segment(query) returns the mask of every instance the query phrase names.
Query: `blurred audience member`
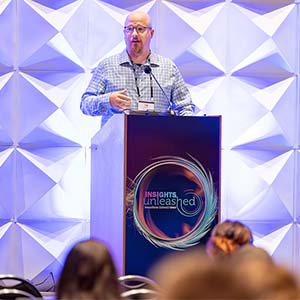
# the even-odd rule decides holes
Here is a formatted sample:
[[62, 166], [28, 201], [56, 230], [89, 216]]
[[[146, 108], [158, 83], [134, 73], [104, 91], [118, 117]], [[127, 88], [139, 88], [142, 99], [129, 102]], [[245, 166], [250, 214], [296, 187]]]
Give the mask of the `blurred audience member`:
[[256, 253], [256, 250], [261, 248], [255, 248], [255, 252], [251, 250], [246, 254], [238, 255], [234, 256], [232, 262], [234, 262], [234, 270], [238, 277], [247, 279], [248, 286], [253, 292], [254, 299], [258, 300], [262, 299], [263, 300], [294, 300], [299, 299], [298, 283], [293, 273], [284, 267], [276, 264], [264, 253], [260, 251]]
[[234, 261], [234, 262], [238, 263], [241, 261], [253, 260], [256, 261], [263, 261], [263, 262], [272, 264], [274, 263], [271, 255], [265, 250], [263, 248], [257, 247], [251, 244], [246, 244], [238, 249], [234, 254], [232, 257]]
[[170, 255], [157, 264], [150, 274], [160, 285], [162, 290], [160, 294], [159, 300], [186, 300], [188, 299], [207, 300], [300, 300], [298, 282], [295, 275], [286, 268], [278, 265], [274, 262], [270, 254], [262, 248], [256, 247], [252, 244], [253, 239], [251, 231], [247, 226], [237, 221], [226, 220], [222, 223], [216, 225], [206, 246], [206, 252], [200, 248]]
[[67, 257], [60, 276], [57, 292], [57, 299], [59, 300], [66, 299], [64, 300], [87, 299], [93, 300], [106, 299], [120, 299], [120, 289], [117, 272], [113, 260], [109, 251], [104, 244], [96, 240], [87, 240], [78, 243], [72, 248]]
[[229, 257], [239, 249], [243, 246], [248, 244], [252, 246], [253, 238], [251, 231], [247, 226], [240, 222], [236, 221], [227, 220], [218, 224], [212, 229], [211, 235], [206, 245], [206, 249], [208, 254], [212, 259], [217, 260], [224, 259]]
[[252, 299], [252, 291], [248, 288], [247, 281], [243, 278], [239, 277], [232, 269], [228, 261], [221, 261], [217, 263], [209, 259], [206, 253], [200, 253], [198, 249], [196, 252], [192, 251], [187, 251], [184, 253], [175, 254], [168, 257], [157, 265], [152, 272], [152, 276], [158, 281], [162, 289], [159, 300], [185, 300], [189, 299], [194, 300], [208, 300], [212, 299], [217, 300], [243, 300]]
[[221, 260], [211, 260], [205, 252], [198, 249], [194, 251], [189, 250], [183, 253], [178, 253], [170, 255], [156, 265], [150, 274], [160, 285], [161, 289], [159, 296], [159, 300], [249, 300], [299, 300], [299, 292], [298, 283], [295, 276], [287, 269], [274, 263], [267, 252], [260, 248], [250, 247], [246, 252], [231, 256], [229, 259]]

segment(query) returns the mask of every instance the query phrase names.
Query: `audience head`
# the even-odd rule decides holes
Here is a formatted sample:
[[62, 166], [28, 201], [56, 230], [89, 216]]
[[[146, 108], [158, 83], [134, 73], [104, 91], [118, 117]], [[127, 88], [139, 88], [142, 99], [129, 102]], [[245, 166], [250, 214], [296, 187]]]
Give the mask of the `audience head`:
[[266, 263], [273, 264], [274, 263], [271, 255], [265, 250], [263, 248], [257, 247], [251, 244], [246, 244], [238, 249], [234, 254], [232, 257], [233, 262], [239, 264], [240, 262], [247, 261], [255, 261], [253, 262], [261, 261]]
[[209, 247], [204, 251], [200, 248], [179, 253], [169, 255], [156, 265], [150, 274], [160, 285], [161, 289], [159, 300], [185, 300], [189, 299], [206, 300], [291, 300], [300, 300], [298, 282], [294, 274], [286, 268], [276, 264], [269, 253], [263, 249], [252, 245], [252, 235], [250, 229], [246, 226], [239, 222], [227, 220], [214, 228], [211, 235]]
[[57, 300], [65, 299], [67, 300], [78, 299], [120, 299], [120, 290], [117, 272], [110, 252], [104, 244], [96, 240], [91, 239], [80, 242], [75, 245], [68, 254], [60, 276], [57, 292]]
[[206, 245], [207, 252], [211, 258], [216, 260], [223, 259], [230, 257], [234, 253], [243, 246], [248, 244], [251, 245], [253, 241], [253, 237], [251, 231], [247, 226], [240, 222], [236, 221], [227, 220], [223, 222], [216, 225], [211, 232], [211, 236], [208, 241]]
[[239, 278], [246, 278], [248, 287], [252, 290], [254, 300], [294, 300], [299, 299], [298, 283], [292, 272], [285, 267], [276, 264], [261, 252], [257, 255], [249, 255], [250, 253], [241, 256], [237, 255], [232, 262], [235, 262], [233, 268]]
[[187, 300], [185, 299], [198, 300], [243, 300], [252, 299], [252, 292], [247, 288], [246, 280], [236, 275], [227, 261], [221, 261], [217, 263], [209, 259], [205, 251], [201, 252], [198, 248], [197, 251], [188, 251], [170, 256], [163, 261], [154, 269], [153, 274], [154, 277], [160, 284], [162, 291], [158, 300]]
[[156, 265], [150, 274], [160, 285], [161, 289], [159, 296], [159, 300], [185, 300], [189, 299], [194, 300], [266, 300], [295, 300], [299, 299], [298, 284], [296, 278], [288, 269], [277, 265], [270, 259], [270, 255], [261, 248], [249, 247], [249, 249], [242, 254], [237, 256], [233, 255], [230, 259], [222, 260], [211, 260], [205, 252], [198, 249], [194, 251], [189, 250], [183, 253], [176, 253], [168, 256]]

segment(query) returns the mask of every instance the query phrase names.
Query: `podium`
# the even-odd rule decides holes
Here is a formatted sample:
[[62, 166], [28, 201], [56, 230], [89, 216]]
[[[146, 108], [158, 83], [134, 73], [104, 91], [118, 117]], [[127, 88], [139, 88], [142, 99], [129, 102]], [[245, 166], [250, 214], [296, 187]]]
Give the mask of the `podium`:
[[92, 140], [91, 197], [91, 237], [104, 241], [110, 249], [118, 269], [119, 274], [135, 274], [146, 275], [149, 270], [158, 259], [172, 251], [180, 251], [206, 243], [212, 228], [218, 222], [220, 201], [220, 150], [221, 116], [202, 117], [190, 116], [183, 117], [169, 116], [135, 115], [116, 114], [105, 124]]

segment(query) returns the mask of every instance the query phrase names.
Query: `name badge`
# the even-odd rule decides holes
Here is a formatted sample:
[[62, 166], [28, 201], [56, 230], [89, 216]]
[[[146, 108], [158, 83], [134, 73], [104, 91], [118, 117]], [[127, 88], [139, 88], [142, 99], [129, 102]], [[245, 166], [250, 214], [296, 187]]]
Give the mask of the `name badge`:
[[145, 111], [154, 111], [154, 102], [152, 101], [139, 100], [138, 105], [138, 110]]

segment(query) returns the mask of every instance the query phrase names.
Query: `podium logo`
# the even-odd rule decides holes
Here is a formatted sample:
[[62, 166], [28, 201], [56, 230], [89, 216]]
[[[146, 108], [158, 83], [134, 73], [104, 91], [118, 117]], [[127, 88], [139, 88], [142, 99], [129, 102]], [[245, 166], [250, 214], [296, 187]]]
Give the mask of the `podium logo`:
[[185, 191], [183, 199], [178, 196], [176, 191], [170, 192], [149, 191], [145, 191], [144, 200], [144, 209], [175, 209], [182, 215], [188, 217], [192, 217], [196, 215], [201, 211], [202, 205], [201, 201], [198, 196], [193, 193], [193, 191]]
[[217, 196], [215, 192], [211, 174], [205, 170], [201, 164], [193, 158], [189, 160], [179, 157], [158, 157], [156, 161], [145, 168], [135, 177], [127, 200], [132, 202], [132, 210], [134, 222], [139, 232], [150, 242], [156, 246], [177, 250], [181, 250], [198, 244], [210, 229], [212, 223], [215, 219], [217, 211]]

